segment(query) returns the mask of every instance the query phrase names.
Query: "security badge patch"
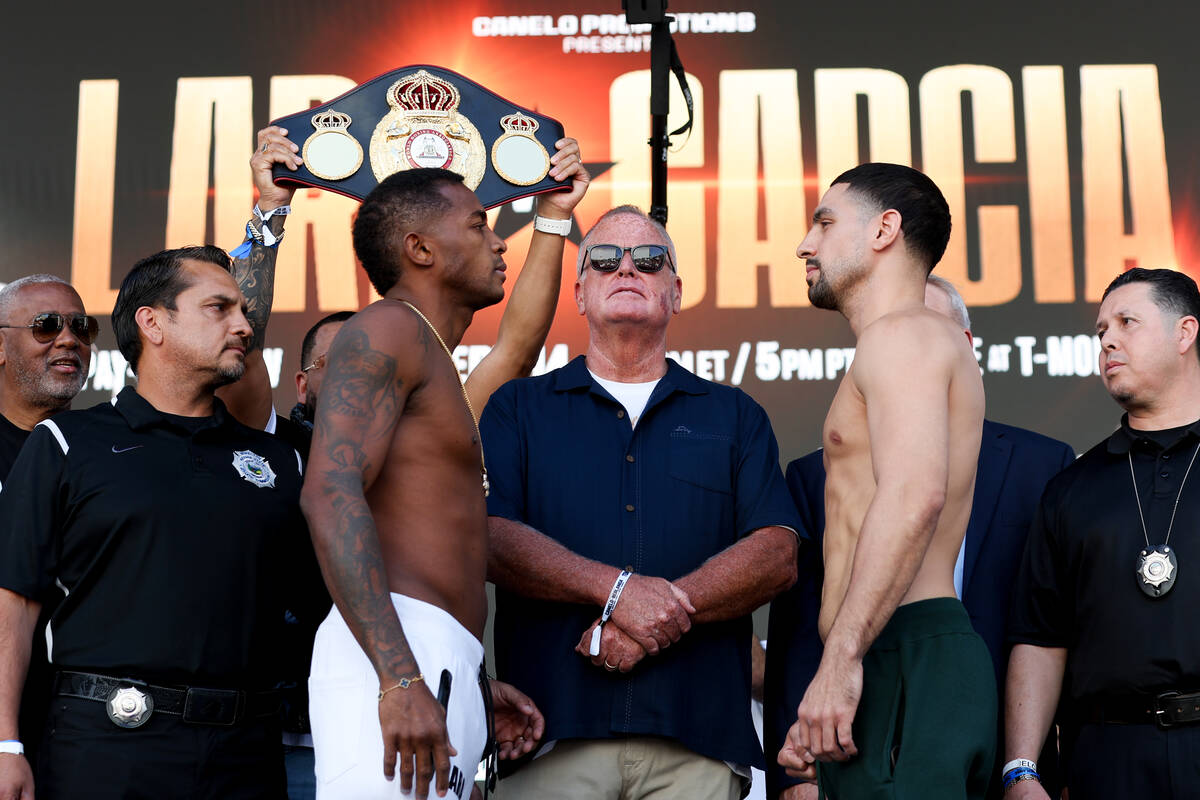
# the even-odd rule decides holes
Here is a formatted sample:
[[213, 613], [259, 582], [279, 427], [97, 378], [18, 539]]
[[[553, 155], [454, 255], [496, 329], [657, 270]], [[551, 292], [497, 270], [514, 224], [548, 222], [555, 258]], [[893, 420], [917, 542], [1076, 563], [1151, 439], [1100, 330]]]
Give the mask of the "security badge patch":
[[251, 451], [235, 451], [232, 463], [239, 475], [249, 482], [261, 488], [274, 488], [276, 475], [269, 463], [265, 458]]

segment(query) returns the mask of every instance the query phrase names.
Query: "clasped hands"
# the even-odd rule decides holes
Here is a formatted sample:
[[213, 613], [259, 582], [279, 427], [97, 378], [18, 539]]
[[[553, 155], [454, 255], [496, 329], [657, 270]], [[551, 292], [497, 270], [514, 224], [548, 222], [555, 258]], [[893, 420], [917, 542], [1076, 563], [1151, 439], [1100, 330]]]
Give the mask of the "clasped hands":
[[603, 625], [598, 655], [592, 656], [589, 652], [593, 631], [600, 622], [599, 617], [584, 631], [575, 650], [594, 665], [610, 671], [628, 672], [647, 655], [657, 655], [661, 650], [678, 641], [692, 627], [691, 616], [697, 612], [687, 594], [673, 583], [663, 578], [635, 574], [629, 578], [609, 621]]

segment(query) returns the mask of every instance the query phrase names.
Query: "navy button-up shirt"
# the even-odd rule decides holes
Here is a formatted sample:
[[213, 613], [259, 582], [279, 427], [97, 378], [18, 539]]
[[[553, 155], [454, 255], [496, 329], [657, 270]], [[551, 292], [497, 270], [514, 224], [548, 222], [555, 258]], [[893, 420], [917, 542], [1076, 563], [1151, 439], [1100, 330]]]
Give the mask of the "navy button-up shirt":
[[[778, 525], [802, 530], [780, 470], [776, 440], [764, 410], [742, 391], [699, 379], [671, 360], [634, 429], [620, 404], [591, 377], [581, 356], [559, 370], [506, 384], [491, 397], [481, 422], [491, 484], [488, 514], [526, 523], [584, 557], [674, 581], [760, 527]], [[530, 695], [546, 716], [546, 740], [652, 735], [674, 738], [698, 754], [743, 765], [764, 766], [750, 714], [750, 617], [697, 626], [657, 656], [648, 656], [628, 674], [607, 673], [573, 651], [583, 632], [600, 615], [598, 607], [544, 602], [499, 589], [495, 625], [497, 675]]]

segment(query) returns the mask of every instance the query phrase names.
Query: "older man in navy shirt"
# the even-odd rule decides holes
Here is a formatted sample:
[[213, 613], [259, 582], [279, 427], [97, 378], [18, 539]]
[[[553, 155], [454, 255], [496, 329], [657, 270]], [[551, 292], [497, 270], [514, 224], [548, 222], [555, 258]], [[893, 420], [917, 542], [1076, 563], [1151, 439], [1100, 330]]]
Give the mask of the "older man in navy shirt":
[[501, 797], [560, 798], [644, 797], [663, 791], [686, 798], [739, 798], [748, 784], [749, 767], [764, 764], [750, 718], [750, 612], [795, 581], [798, 520], [779, 467], [777, 445], [765, 412], [743, 392], [700, 379], [665, 358], [667, 323], [680, 309], [680, 283], [667, 231], [636, 209], [625, 205], [604, 214], [581, 244], [575, 300], [590, 329], [587, 353], [548, 375], [509, 382], [492, 397], [483, 416], [482, 431], [491, 479], [489, 572], [497, 585], [496, 650], [499, 676], [529, 694], [546, 715], [546, 744], [499, 785]]

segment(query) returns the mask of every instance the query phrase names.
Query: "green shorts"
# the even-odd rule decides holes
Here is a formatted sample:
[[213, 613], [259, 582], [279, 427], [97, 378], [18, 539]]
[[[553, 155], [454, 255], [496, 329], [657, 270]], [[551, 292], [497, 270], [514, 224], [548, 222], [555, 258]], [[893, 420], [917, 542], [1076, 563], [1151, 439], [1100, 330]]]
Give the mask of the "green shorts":
[[982, 638], [973, 630], [962, 603], [953, 598], [936, 598], [899, 606], [863, 660], [863, 693], [851, 731], [859, 754], [848, 761], [818, 764], [822, 795], [835, 800], [955, 800], [984, 798], [993, 769], [997, 721], [997, 695], [992, 662]]

